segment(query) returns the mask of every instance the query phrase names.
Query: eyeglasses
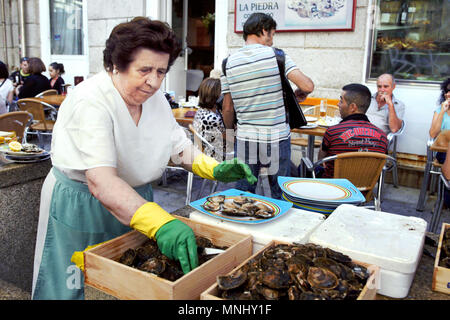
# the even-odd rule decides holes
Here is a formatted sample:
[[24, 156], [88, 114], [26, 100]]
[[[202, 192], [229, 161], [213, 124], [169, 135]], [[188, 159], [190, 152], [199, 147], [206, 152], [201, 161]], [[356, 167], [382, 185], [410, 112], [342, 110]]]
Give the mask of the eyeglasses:
[[30, 59], [27, 57], [22, 57], [20, 60], [20, 62], [27, 61]]

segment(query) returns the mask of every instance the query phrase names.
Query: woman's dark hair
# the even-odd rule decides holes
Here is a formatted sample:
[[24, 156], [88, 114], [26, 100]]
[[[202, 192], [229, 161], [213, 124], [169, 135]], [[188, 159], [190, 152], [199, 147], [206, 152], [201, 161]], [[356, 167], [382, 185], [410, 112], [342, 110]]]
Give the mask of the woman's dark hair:
[[246, 21], [243, 27], [243, 36], [244, 40], [247, 40], [247, 36], [253, 34], [260, 36], [264, 30], [268, 32], [276, 29], [277, 24], [275, 20], [270, 16], [264, 13], [257, 12], [250, 15], [250, 17]]
[[45, 65], [41, 59], [37, 57], [32, 57], [28, 59], [29, 69], [29, 73], [32, 74], [40, 74], [45, 71], [46, 71], [46, 69]]
[[448, 88], [448, 87], [450, 84], [450, 78], [448, 78], [442, 82], [440, 87], [441, 89], [441, 94], [439, 100], [439, 104], [440, 104], [446, 100], [445, 98], [445, 94], [449, 91]]
[[199, 98], [199, 107], [210, 109], [214, 107], [221, 94], [221, 86], [220, 79], [212, 78], [205, 78], [201, 83], [198, 90]]
[[115, 26], [106, 42], [106, 46], [103, 52], [103, 63], [106, 70], [112, 72], [115, 65], [119, 71], [125, 71], [133, 60], [137, 50], [143, 48], [165, 53], [169, 53], [169, 62], [167, 67], [167, 71], [179, 55], [181, 48], [181, 44], [168, 24], [157, 20], [151, 20], [145, 17], [137, 17], [128, 22], [122, 23]]
[[345, 91], [345, 99], [348, 105], [355, 103], [359, 111], [365, 114], [370, 105], [371, 101], [371, 93], [369, 89], [364, 85], [356, 83], [352, 83], [344, 86], [341, 90]]
[[64, 74], [65, 72], [64, 67], [65, 66], [61, 63], [54, 62], [49, 65], [55, 70], [58, 70], [59, 74]]
[[9, 77], [9, 74], [7, 66], [1, 61], [0, 62], [0, 79], [5, 79]]

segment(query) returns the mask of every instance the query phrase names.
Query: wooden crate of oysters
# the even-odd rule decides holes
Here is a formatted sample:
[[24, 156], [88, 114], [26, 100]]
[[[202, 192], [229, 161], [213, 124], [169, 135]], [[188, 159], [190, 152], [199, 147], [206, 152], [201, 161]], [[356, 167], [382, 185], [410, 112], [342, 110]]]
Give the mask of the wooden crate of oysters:
[[444, 293], [450, 294], [450, 224], [443, 223], [436, 255], [433, 275], [432, 286], [432, 290], [437, 291]]
[[228, 274], [216, 276], [218, 281], [201, 294], [201, 300], [216, 300], [220, 299], [241, 300], [370, 300], [375, 299], [379, 274], [379, 267], [354, 261], [349, 257], [336, 251], [313, 244], [289, 244], [276, 241], [272, 241]]
[[[215, 281], [218, 274], [226, 274], [249, 257], [252, 253], [252, 236], [235, 232], [197, 222], [181, 217], [176, 217], [192, 228], [199, 244], [216, 248], [227, 248], [223, 252], [212, 257], [205, 256], [201, 247], [198, 261], [203, 263], [188, 273], [183, 275], [178, 262], [170, 260], [166, 257], [160, 254], [159, 250], [153, 246], [154, 242], [139, 232], [135, 230], [116, 238], [85, 252], [84, 256], [85, 264], [85, 283], [119, 299], [172, 300], [192, 300], [199, 299], [201, 293]], [[147, 260], [141, 258], [145, 253], [149, 256]]]

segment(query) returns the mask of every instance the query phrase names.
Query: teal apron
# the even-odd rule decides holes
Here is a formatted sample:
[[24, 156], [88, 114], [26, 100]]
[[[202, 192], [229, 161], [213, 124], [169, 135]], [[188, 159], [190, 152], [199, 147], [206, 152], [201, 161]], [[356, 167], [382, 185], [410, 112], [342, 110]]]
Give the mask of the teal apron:
[[[32, 299], [84, 299], [84, 274], [70, 261], [72, 254], [76, 251], [82, 251], [88, 246], [109, 240], [132, 230], [131, 228], [120, 223], [90, 192], [87, 185], [70, 179], [53, 166], [52, 171], [56, 179], [52, 195], [47, 229], [41, 263], [39, 269], [36, 285]], [[147, 201], [153, 201], [153, 195], [151, 185], [147, 184], [134, 189]]]

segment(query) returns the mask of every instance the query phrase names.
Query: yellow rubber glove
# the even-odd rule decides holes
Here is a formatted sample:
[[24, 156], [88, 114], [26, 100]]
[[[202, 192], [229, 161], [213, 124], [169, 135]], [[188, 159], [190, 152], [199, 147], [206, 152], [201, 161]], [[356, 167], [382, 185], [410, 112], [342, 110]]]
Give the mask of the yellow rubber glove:
[[100, 243], [86, 247], [85, 250], [81, 251], [75, 251], [72, 256], [71, 258], [71, 262], [75, 263], [77, 267], [84, 271], [84, 252], [100, 245], [106, 242], [108, 241], [106, 241], [101, 243]]
[[167, 212], [154, 202], [148, 202], [140, 207], [135, 213], [131, 219], [130, 226], [135, 229], [144, 234], [148, 237], [156, 240], [161, 253], [171, 259], [179, 261], [184, 273], [186, 273], [198, 266], [197, 248], [195, 235], [191, 228]]
[[214, 169], [219, 163], [214, 158], [204, 155], [206, 154], [200, 153], [202, 154], [197, 155], [193, 162], [192, 167], [192, 171], [197, 175], [203, 178], [211, 180], [215, 180], [214, 173]]
[[144, 234], [148, 237], [154, 239], [156, 232], [165, 224], [171, 221], [177, 219], [167, 212], [157, 204], [154, 202], [147, 202], [138, 209], [133, 216], [130, 222], [130, 227]]

